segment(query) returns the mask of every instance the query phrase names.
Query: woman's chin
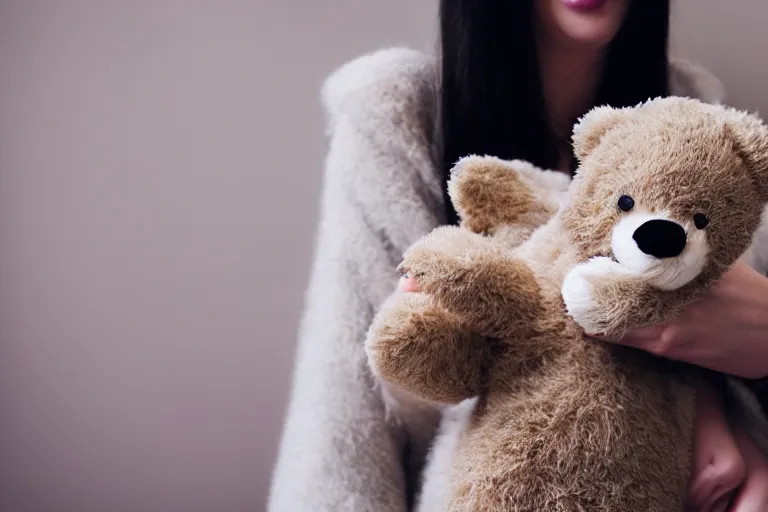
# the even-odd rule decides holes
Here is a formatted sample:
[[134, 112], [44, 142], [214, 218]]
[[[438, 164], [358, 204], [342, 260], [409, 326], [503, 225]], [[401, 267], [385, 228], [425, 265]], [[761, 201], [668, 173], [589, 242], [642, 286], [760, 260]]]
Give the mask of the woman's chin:
[[601, 19], [593, 19], [589, 16], [573, 14], [568, 13], [569, 15], [560, 21], [559, 27], [561, 35], [571, 43], [576, 44], [594, 46], [606, 46], [613, 40], [621, 26], [621, 20], [615, 21], [609, 18]]

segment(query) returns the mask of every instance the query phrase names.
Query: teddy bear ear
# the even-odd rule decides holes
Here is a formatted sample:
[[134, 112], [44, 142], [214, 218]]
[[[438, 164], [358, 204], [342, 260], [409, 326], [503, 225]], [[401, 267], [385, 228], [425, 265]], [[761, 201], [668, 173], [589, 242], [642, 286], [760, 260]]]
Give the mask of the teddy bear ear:
[[580, 161], [586, 158], [599, 144], [603, 136], [630, 116], [629, 110], [625, 108], [615, 108], [607, 106], [599, 106], [592, 109], [579, 119], [574, 126], [573, 131], [572, 140], [575, 153], [577, 157]]
[[730, 108], [726, 110], [726, 127], [740, 155], [751, 174], [754, 183], [762, 200], [768, 202], [768, 127], [762, 119], [754, 114]]

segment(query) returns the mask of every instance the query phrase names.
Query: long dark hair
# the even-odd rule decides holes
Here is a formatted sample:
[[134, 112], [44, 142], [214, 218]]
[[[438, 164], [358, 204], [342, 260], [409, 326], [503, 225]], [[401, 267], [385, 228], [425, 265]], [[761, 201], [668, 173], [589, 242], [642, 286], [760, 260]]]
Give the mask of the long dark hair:
[[[517, 158], [528, 160], [543, 168], [557, 168], [556, 141], [547, 121], [537, 56], [534, 21], [534, 0], [440, 0], [441, 79], [439, 143], [443, 181], [447, 181], [452, 166], [459, 158], [471, 154], [486, 154], [508, 159]], [[670, 0], [632, 0], [622, 27], [607, 51], [603, 78], [594, 101], [594, 105], [631, 106], [653, 97], [668, 95], [668, 57], [667, 52]], [[447, 222], [456, 223], [458, 219], [444, 188]]]

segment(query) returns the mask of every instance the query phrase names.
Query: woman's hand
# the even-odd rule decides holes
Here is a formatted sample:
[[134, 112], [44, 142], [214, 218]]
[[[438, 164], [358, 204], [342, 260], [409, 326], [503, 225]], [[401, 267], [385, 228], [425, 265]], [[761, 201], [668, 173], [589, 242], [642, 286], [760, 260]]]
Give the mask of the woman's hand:
[[768, 510], [768, 460], [755, 444], [746, 432], [738, 428], [734, 432], [735, 439], [744, 460], [745, 468], [745, 478], [738, 490], [729, 512], [762, 512]]
[[730, 424], [724, 411], [722, 393], [710, 385], [704, 385], [698, 390], [696, 412], [693, 434], [693, 455], [691, 480], [685, 510], [689, 512], [760, 512], [768, 510], [768, 460], [740, 426]]
[[693, 451], [690, 486], [688, 492], [686, 512], [725, 512], [734, 501], [738, 491], [744, 482], [747, 474], [744, 456], [727, 420], [723, 406], [723, 394], [713, 386], [706, 384], [698, 388], [693, 435]]
[[630, 333], [622, 339], [612, 341], [642, 349], [663, 357], [683, 361], [714, 370], [746, 378], [761, 378], [768, 375], [768, 279], [757, 272], [743, 262], [739, 262], [716, 283], [703, 299], [690, 306], [674, 321], [665, 325], [646, 328]]

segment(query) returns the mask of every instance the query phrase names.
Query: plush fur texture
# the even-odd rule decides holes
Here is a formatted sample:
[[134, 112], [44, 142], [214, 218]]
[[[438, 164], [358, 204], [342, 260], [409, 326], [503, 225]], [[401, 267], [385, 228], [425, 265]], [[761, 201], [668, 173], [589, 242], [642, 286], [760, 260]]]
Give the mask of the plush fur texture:
[[[687, 98], [664, 98], [626, 109], [598, 108], [586, 115], [574, 129], [574, 145], [581, 164], [563, 205], [548, 196], [558, 177], [517, 162], [503, 162], [491, 157], [467, 157], [456, 165], [450, 185], [451, 197], [462, 219], [462, 227], [439, 227], [409, 248], [399, 268], [413, 274], [422, 288], [420, 293], [395, 295], [374, 319], [365, 346], [374, 375], [429, 402], [457, 403], [477, 397], [469, 422], [457, 442], [443, 502], [446, 511], [527, 511], [598, 510], [619, 512], [682, 510], [688, 482], [696, 381], [707, 377], [706, 372], [628, 348], [592, 340], [585, 333], [615, 335], [631, 329], [667, 321], [698, 296], [749, 248], [768, 199], [768, 127], [753, 115]], [[494, 225], [517, 226], [532, 235], [518, 246], [494, 235]]]
[[[396, 47], [357, 57], [333, 72], [324, 84], [322, 95], [330, 147], [322, 167], [322, 189], [316, 246], [299, 335], [288, 408], [275, 466], [267, 509], [271, 512], [402, 512], [413, 509], [413, 495], [420, 495], [423, 508], [439, 500], [441, 479], [454, 455], [451, 435], [459, 435], [476, 399], [448, 408], [424, 401], [372, 378], [362, 345], [376, 309], [394, 292], [398, 277], [395, 269], [408, 246], [443, 222], [442, 186], [437, 161], [436, 121], [437, 117], [438, 66], [435, 56]], [[713, 103], [723, 99], [721, 84], [703, 69], [675, 59], [671, 64], [670, 84], [675, 95], [699, 97]], [[768, 236], [761, 237], [749, 252], [749, 262], [764, 273], [768, 267]], [[429, 472], [422, 478], [421, 468], [431, 445]], [[434, 440], [443, 411], [446, 417], [438, 439]], [[516, 230], [503, 226], [495, 231], [508, 231], [513, 238]], [[444, 511], [438, 504], [429, 510]]]

